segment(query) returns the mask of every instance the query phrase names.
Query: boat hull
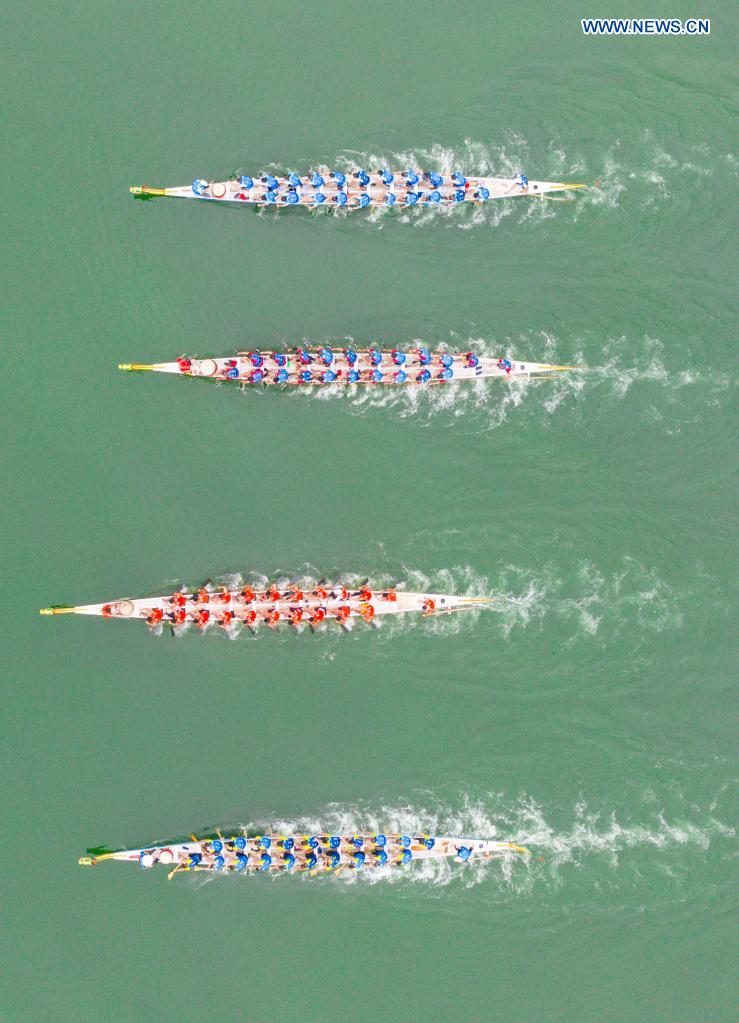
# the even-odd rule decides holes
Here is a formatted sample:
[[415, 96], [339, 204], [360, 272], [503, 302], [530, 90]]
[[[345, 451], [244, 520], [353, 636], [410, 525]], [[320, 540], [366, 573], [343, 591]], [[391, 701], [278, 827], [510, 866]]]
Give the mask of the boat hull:
[[250, 835], [243, 832], [190, 841], [103, 853], [93, 850], [79, 860], [81, 865], [92, 866], [107, 860], [134, 863], [145, 869], [158, 865], [168, 867], [171, 876], [178, 872], [202, 871], [213, 873], [259, 872], [268, 873], [317, 873], [397, 867], [418, 861], [424, 862], [454, 859], [459, 862], [482, 862], [515, 854], [527, 854], [528, 850], [514, 843], [466, 836], [440, 836], [357, 833], [350, 835], [333, 835], [326, 833], [312, 836], [276, 834]]

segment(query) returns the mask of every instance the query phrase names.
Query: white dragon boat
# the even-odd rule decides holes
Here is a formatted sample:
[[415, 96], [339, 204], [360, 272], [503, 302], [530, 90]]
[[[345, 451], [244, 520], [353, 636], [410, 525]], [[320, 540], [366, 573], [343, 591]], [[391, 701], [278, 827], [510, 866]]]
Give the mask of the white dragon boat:
[[195, 199], [236, 206], [326, 208], [351, 211], [369, 207], [398, 208], [453, 206], [464, 203], [481, 204], [490, 200], [519, 197], [552, 198], [552, 193], [562, 193], [588, 187], [584, 184], [529, 180], [523, 172], [512, 177], [466, 176], [460, 173], [446, 173], [408, 169], [400, 173], [386, 169], [370, 172], [360, 169], [348, 173], [321, 167], [305, 175], [264, 173], [256, 177], [241, 175], [222, 181], [210, 181], [197, 178], [189, 185], [166, 188], [134, 186], [129, 190], [137, 198], [161, 196]]
[[115, 851], [91, 848], [79, 861], [80, 865], [91, 866], [110, 860], [136, 863], [145, 870], [159, 864], [169, 868], [169, 878], [180, 872], [241, 873], [285, 873], [302, 872], [310, 874], [401, 867], [413, 862], [452, 859], [458, 862], [484, 861], [516, 854], [527, 855], [529, 850], [514, 843], [469, 837], [361, 833], [333, 835], [327, 832], [315, 835], [251, 834], [242, 829], [237, 833], [200, 838], [193, 835], [191, 841], [149, 846], [144, 848]]
[[309, 590], [304, 584], [272, 585], [260, 590], [249, 585], [235, 587], [215, 587], [209, 583], [198, 589], [178, 591], [167, 595], [117, 599], [106, 602], [79, 606], [58, 605], [40, 610], [41, 615], [79, 614], [124, 619], [141, 619], [156, 631], [168, 624], [175, 633], [192, 625], [202, 630], [216, 626], [231, 634], [245, 626], [254, 632], [261, 626], [278, 628], [284, 625], [299, 629], [307, 627], [313, 630], [334, 624], [350, 630], [357, 621], [375, 624], [382, 618], [410, 613], [432, 616], [488, 606], [495, 601], [495, 597], [473, 597], [434, 593], [408, 592], [398, 588], [379, 590], [368, 589], [366, 581], [351, 590], [344, 585], [321, 580]]
[[348, 347], [334, 348], [325, 345], [301, 347], [284, 351], [240, 351], [231, 356], [198, 359], [182, 356], [175, 361], [151, 364], [121, 363], [118, 368], [125, 371], [167, 373], [186, 377], [235, 382], [242, 385], [266, 385], [312, 387], [319, 385], [364, 385], [425, 386], [442, 384], [455, 380], [530, 378], [550, 376], [582, 367], [523, 361], [478, 355], [472, 351], [463, 353], [433, 352], [423, 346], [410, 351], [375, 347], [364, 349]]

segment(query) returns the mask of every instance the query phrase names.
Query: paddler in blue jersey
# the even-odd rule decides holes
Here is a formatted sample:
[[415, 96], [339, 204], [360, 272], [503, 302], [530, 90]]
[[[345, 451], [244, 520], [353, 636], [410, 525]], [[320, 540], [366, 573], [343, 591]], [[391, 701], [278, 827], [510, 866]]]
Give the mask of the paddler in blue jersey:
[[424, 384], [430, 381], [431, 377], [431, 373], [426, 367], [417, 374], [415, 379], [417, 383]]
[[350, 348], [346, 348], [343, 353], [347, 363], [350, 367], [355, 365], [357, 361], [358, 357], [357, 352]]
[[405, 353], [396, 349], [391, 350], [391, 355], [393, 363], [398, 366], [402, 366], [406, 361], [406, 357]]
[[321, 346], [318, 351], [318, 357], [326, 366], [330, 366], [334, 359], [334, 354], [330, 348], [326, 346]]
[[423, 176], [425, 180], [427, 180], [433, 188], [440, 188], [443, 184], [443, 177], [437, 172], [425, 172]]
[[308, 365], [312, 363], [313, 358], [309, 350], [300, 347], [296, 349], [296, 354], [300, 363], [304, 365]]
[[397, 201], [397, 197], [393, 192], [388, 192], [385, 197], [385, 202], [388, 207], [392, 207]]
[[375, 347], [371, 347], [368, 351], [368, 357], [371, 365], [376, 366], [382, 363], [383, 356], [381, 351]]
[[447, 353], [441, 353], [439, 357], [440, 364], [445, 368], [452, 368], [454, 360], [452, 356]]
[[472, 855], [472, 851], [469, 847], [463, 846], [455, 846], [456, 851], [457, 855], [456, 859], [460, 862], [467, 862]]
[[498, 360], [497, 365], [498, 368], [505, 371], [508, 376], [511, 373], [512, 367], [511, 361], [506, 358], [502, 358]]
[[311, 176], [310, 180], [311, 186], [315, 189], [319, 189], [325, 184], [324, 179], [320, 173], [314, 171]]
[[277, 178], [272, 175], [265, 175], [260, 178], [260, 181], [265, 184], [267, 189], [272, 191], [276, 191], [279, 186], [279, 182]]
[[432, 360], [432, 357], [427, 347], [419, 347], [416, 351], [418, 358], [419, 365], [426, 366], [430, 364]]
[[360, 170], [352, 175], [358, 182], [361, 188], [363, 188], [370, 184], [370, 177], [365, 170]]
[[472, 352], [468, 352], [465, 356], [466, 362], [468, 368], [474, 368], [478, 367], [480, 361], [476, 354]]
[[343, 173], [331, 171], [329, 177], [335, 181], [337, 188], [342, 189], [346, 183], [346, 177]]

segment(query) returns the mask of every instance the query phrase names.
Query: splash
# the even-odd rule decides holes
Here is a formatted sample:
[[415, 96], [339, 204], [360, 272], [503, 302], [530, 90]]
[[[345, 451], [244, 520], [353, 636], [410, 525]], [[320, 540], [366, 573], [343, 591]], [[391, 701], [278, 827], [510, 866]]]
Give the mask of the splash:
[[621, 569], [608, 573], [591, 561], [582, 561], [575, 565], [572, 574], [565, 580], [551, 564], [537, 571], [522, 566], [506, 565], [493, 589], [500, 595], [496, 608], [501, 614], [501, 627], [507, 639], [516, 629], [534, 626], [542, 629], [546, 622], [553, 619], [568, 624], [572, 630], [567, 643], [598, 637], [603, 642], [610, 641], [625, 630], [630, 630], [635, 636], [680, 629], [684, 619], [681, 599], [656, 571], [627, 556], [623, 560]]

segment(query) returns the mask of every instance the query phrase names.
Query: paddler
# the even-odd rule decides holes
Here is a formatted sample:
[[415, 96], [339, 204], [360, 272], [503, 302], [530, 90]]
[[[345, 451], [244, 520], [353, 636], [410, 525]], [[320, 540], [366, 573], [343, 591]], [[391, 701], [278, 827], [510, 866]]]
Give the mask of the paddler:
[[193, 619], [199, 628], [205, 628], [210, 619], [210, 611], [204, 608], [201, 608], [193, 614]]
[[311, 383], [312, 379], [312, 375], [311, 371], [306, 369], [301, 371], [298, 376], [298, 380], [300, 384], [307, 383]]
[[453, 356], [447, 353], [440, 353], [439, 358], [439, 364], [445, 368], [452, 368], [454, 361]]
[[275, 363], [278, 367], [282, 367], [286, 366], [287, 362], [287, 356], [283, 353], [277, 352], [273, 352], [271, 357]]
[[319, 173], [314, 171], [311, 176], [310, 181], [311, 186], [315, 189], [319, 189], [325, 184], [324, 179]]
[[340, 863], [340, 853], [334, 849], [328, 852], [328, 869], [334, 869], [338, 867]]
[[388, 207], [391, 207], [395, 205], [397, 201], [397, 197], [393, 192], [388, 192], [385, 197], [385, 202]]
[[310, 365], [313, 361], [313, 357], [310, 351], [299, 346], [296, 350], [296, 355], [299, 361], [303, 365]]
[[260, 369], [253, 369], [249, 374], [248, 379], [250, 383], [255, 384], [261, 383], [264, 380], [265, 374], [264, 370]]
[[261, 183], [265, 184], [268, 190], [274, 190], [278, 189], [279, 183], [278, 179], [272, 175], [265, 175], [260, 178]]
[[240, 592], [240, 597], [244, 603], [252, 603], [256, 599], [256, 595], [253, 589], [248, 586], [244, 586]]
[[288, 612], [287, 618], [289, 625], [296, 626], [302, 621], [303, 615], [303, 609], [296, 607], [291, 607]]
[[394, 181], [394, 176], [388, 169], [384, 169], [379, 172], [378, 171], [381, 182], [386, 186], [389, 186]]
[[466, 364], [468, 368], [474, 368], [478, 367], [480, 361], [477, 355], [473, 352], [468, 352], [465, 354]]
[[280, 617], [280, 613], [276, 610], [270, 610], [265, 613], [264, 618], [265, 623], [272, 628], [274, 628], [278, 625]]
[[347, 379], [349, 383], [357, 383], [360, 379], [360, 372], [354, 369], [348, 371]]
[[312, 201], [314, 205], [319, 205], [324, 204], [326, 200], [326, 196], [321, 192], [315, 192], [312, 197], [308, 198], [313, 200]]
[[463, 188], [467, 185], [467, 181], [466, 177], [456, 172], [451, 175], [452, 184], [459, 188]]
[[419, 365], [424, 366], [431, 364], [432, 358], [431, 354], [428, 349], [428, 348], [421, 346], [416, 351], [418, 358]]
[[371, 347], [368, 351], [368, 357], [371, 365], [376, 366], [381, 364], [383, 356], [381, 351], [375, 347]]
[[419, 176], [417, 172], [409, 168], [402, 176], [406, 179], [406, 187], [411, 188], [416, 185], [420, 181]]
[[413, 206], [417, 204], [420, 197], [418, 193], [410, 191], [406, 194], [404, 206]]
[[472, 854], [472, 849], [468, 847], [464, 846], [455, 846], [457, 854], [456, 859], [460, 862], [468, 862]]
[[354, 592], [353, 591], [352, 596], [362, 601], [370, 601], [373, 595], [371, 590], [364, 587]]
[[529, 181], [525, 174], [519, 172], [514, 179], [513, 184], [509, 192], [514, 190], [515, 188], [519, 188], [523, 192], [527, 192], [529, 185]]
[[294, 868], [296, 861], [295, 855], [291, 852], [287, 852], [283, 857], [283, 867], [286, 871], [290, 871]]
[[294, 189], [289, 189], [281, 198], [281, 202], [284, 204], [290, 204], [290, 205], [299, 203], [300, 199], [297, 193]]
[[369, 623], [373, 620], [375, 613], [374, 605], [368, 603], [364, 603], [360, 605], [359, 611], [362, 617], [365, 622]]
[[405, 848], [399, 856], [398, 855], [397, 862], [398, 864], [404, 866], [411, 862], [412, 858], [412, 853], [409, 848]]
[[440, 191], [436, 190], [432, 190], [424, 200], [425, 203], [430, 204], [440, 204], [442, 199]]
[[512, 367], [511, 361], [506, 358], [500, 358], [497, 363], [498, 368], [505, 371], [508, 376], [511, 373]]
[[325, 609], [321, 607], [316, 607], [312, 612], [309, 617], [309, 622], [312, 626], [316, 626], [320, 624], [324, 619], [326, 614]]
[[289, 379], [289, 374], [287, 369], [281, 368], [275, 372], [274, 379], [275, 383], [282, 385], [287, 383]]
[[443, 176], [436, 172], [425, 172], [423, 176], [425, 180], [428, 180], [429, 184], [434, 188], [438, 188], [442, 186], [444, 181]]
[[290, 172], [287, 177], [288, 184], [293, 188], [297, 189], [302, 184], [301, 179], [296, 173]]
[[190, 373], [192, 366], [192, 361], [184, 356], [177, 359], [177, 364], [180, 372], [185, 373]]
[[347, 193], [341, 190], [340, 190], [331, 198], [331, 202], [335, 203], [338, 207], [342, 207], [347, 205], [348, 199]]
[[370, 182], [370, 177], [368, 173], [364, 170], [360, 170], [354, 173], [353, 176], [358, 182], [361, 188], [366, 187]]
[[366, 857], [365, 852], [359, 850], [352, 854], [351, 861], [353, 869], [361, 870], [365, 863]]
[[380, 848], [373, 851], [373, 855], [376, 865], [381, 867], [386, 865], [388, 858], [387, 854], [384, 849]]
[[458, 203], [464, 201], [466, 197], [466, 193], [465, 193], [464, 189], [457, 189], [453, 194], [453, 200]]
[[478, 202], [484, 202], [490, 198], [490, 192], [486, 187], [482, 186], [473, 193], [473, 198]]
[[225, 631], [228, 631], [234, 619], [234, 613], [227, 609], [217, 620], [218, 625]]
[[186, 620], [186, 612], [184, 608], [176, 608], [173, 612], [172, 622], [175, 626], [179, 626], [183, 624]]
[[146, 618], [146, 623], [151, 627], [155, 627], [161, 623], [163, 619], [163, 611], [159, 608], [152, 608]]
[[326, 366], [330, 366], [334, 359], [334, 354], [330, 348], [326, 346], [323, 346], [318, 349], [318, 357]]
[[376, 368], [370, 373], [370, 380], [374, 383], [381, 383], [383, 380], [383, 375], [382, 371]]
[[269, 870], [272, 864], [272, 859], [269, 853], [265, 851], [261, 854], [260, 859], [259, 871], [264, 872]]
[[392, 360], [395, 365], [402, 366], [406, 361], [406, 354], [400, 350], [394, 349], [391, 352], [391, 356]]
[[342, 605], [337, 609], [335, 617], [337, 622], [343, 625], [347, 620], [350, 616], [351, 612], [350, 608], [346, 605]]
[[395, 383], [400, 384], [404, 383], [407, 378], [406, 372], [401, 369], [397, 369], [393, 375]]
[[437, 375], [437, 379], [443, 382], [450, 381], [453, 377], [453, 370], [450, 368], [443, 368]]
[[[257, 368], [262, 366], [264, 362], [263, 356], [258, 352], [249, 352], [247, 356], [253, 367]], [[229, 364], [233, 366], [237, 365], [236, 360], [230, 360]]]
[[350, 348], [345, 348], [343, 353], [347, 363], [352, 368], [356, 363], [358, 358], [357, 352]]
[[431, 372], [427, 369], [422, 369], [416, 376], [416, 383], [427, 383], [431, 378]]
[[346, 177], [343, 173], [339, 172], [331, 171], [329, 177], [333, 179], [339, 189], [343, 188], [346, 183]]

